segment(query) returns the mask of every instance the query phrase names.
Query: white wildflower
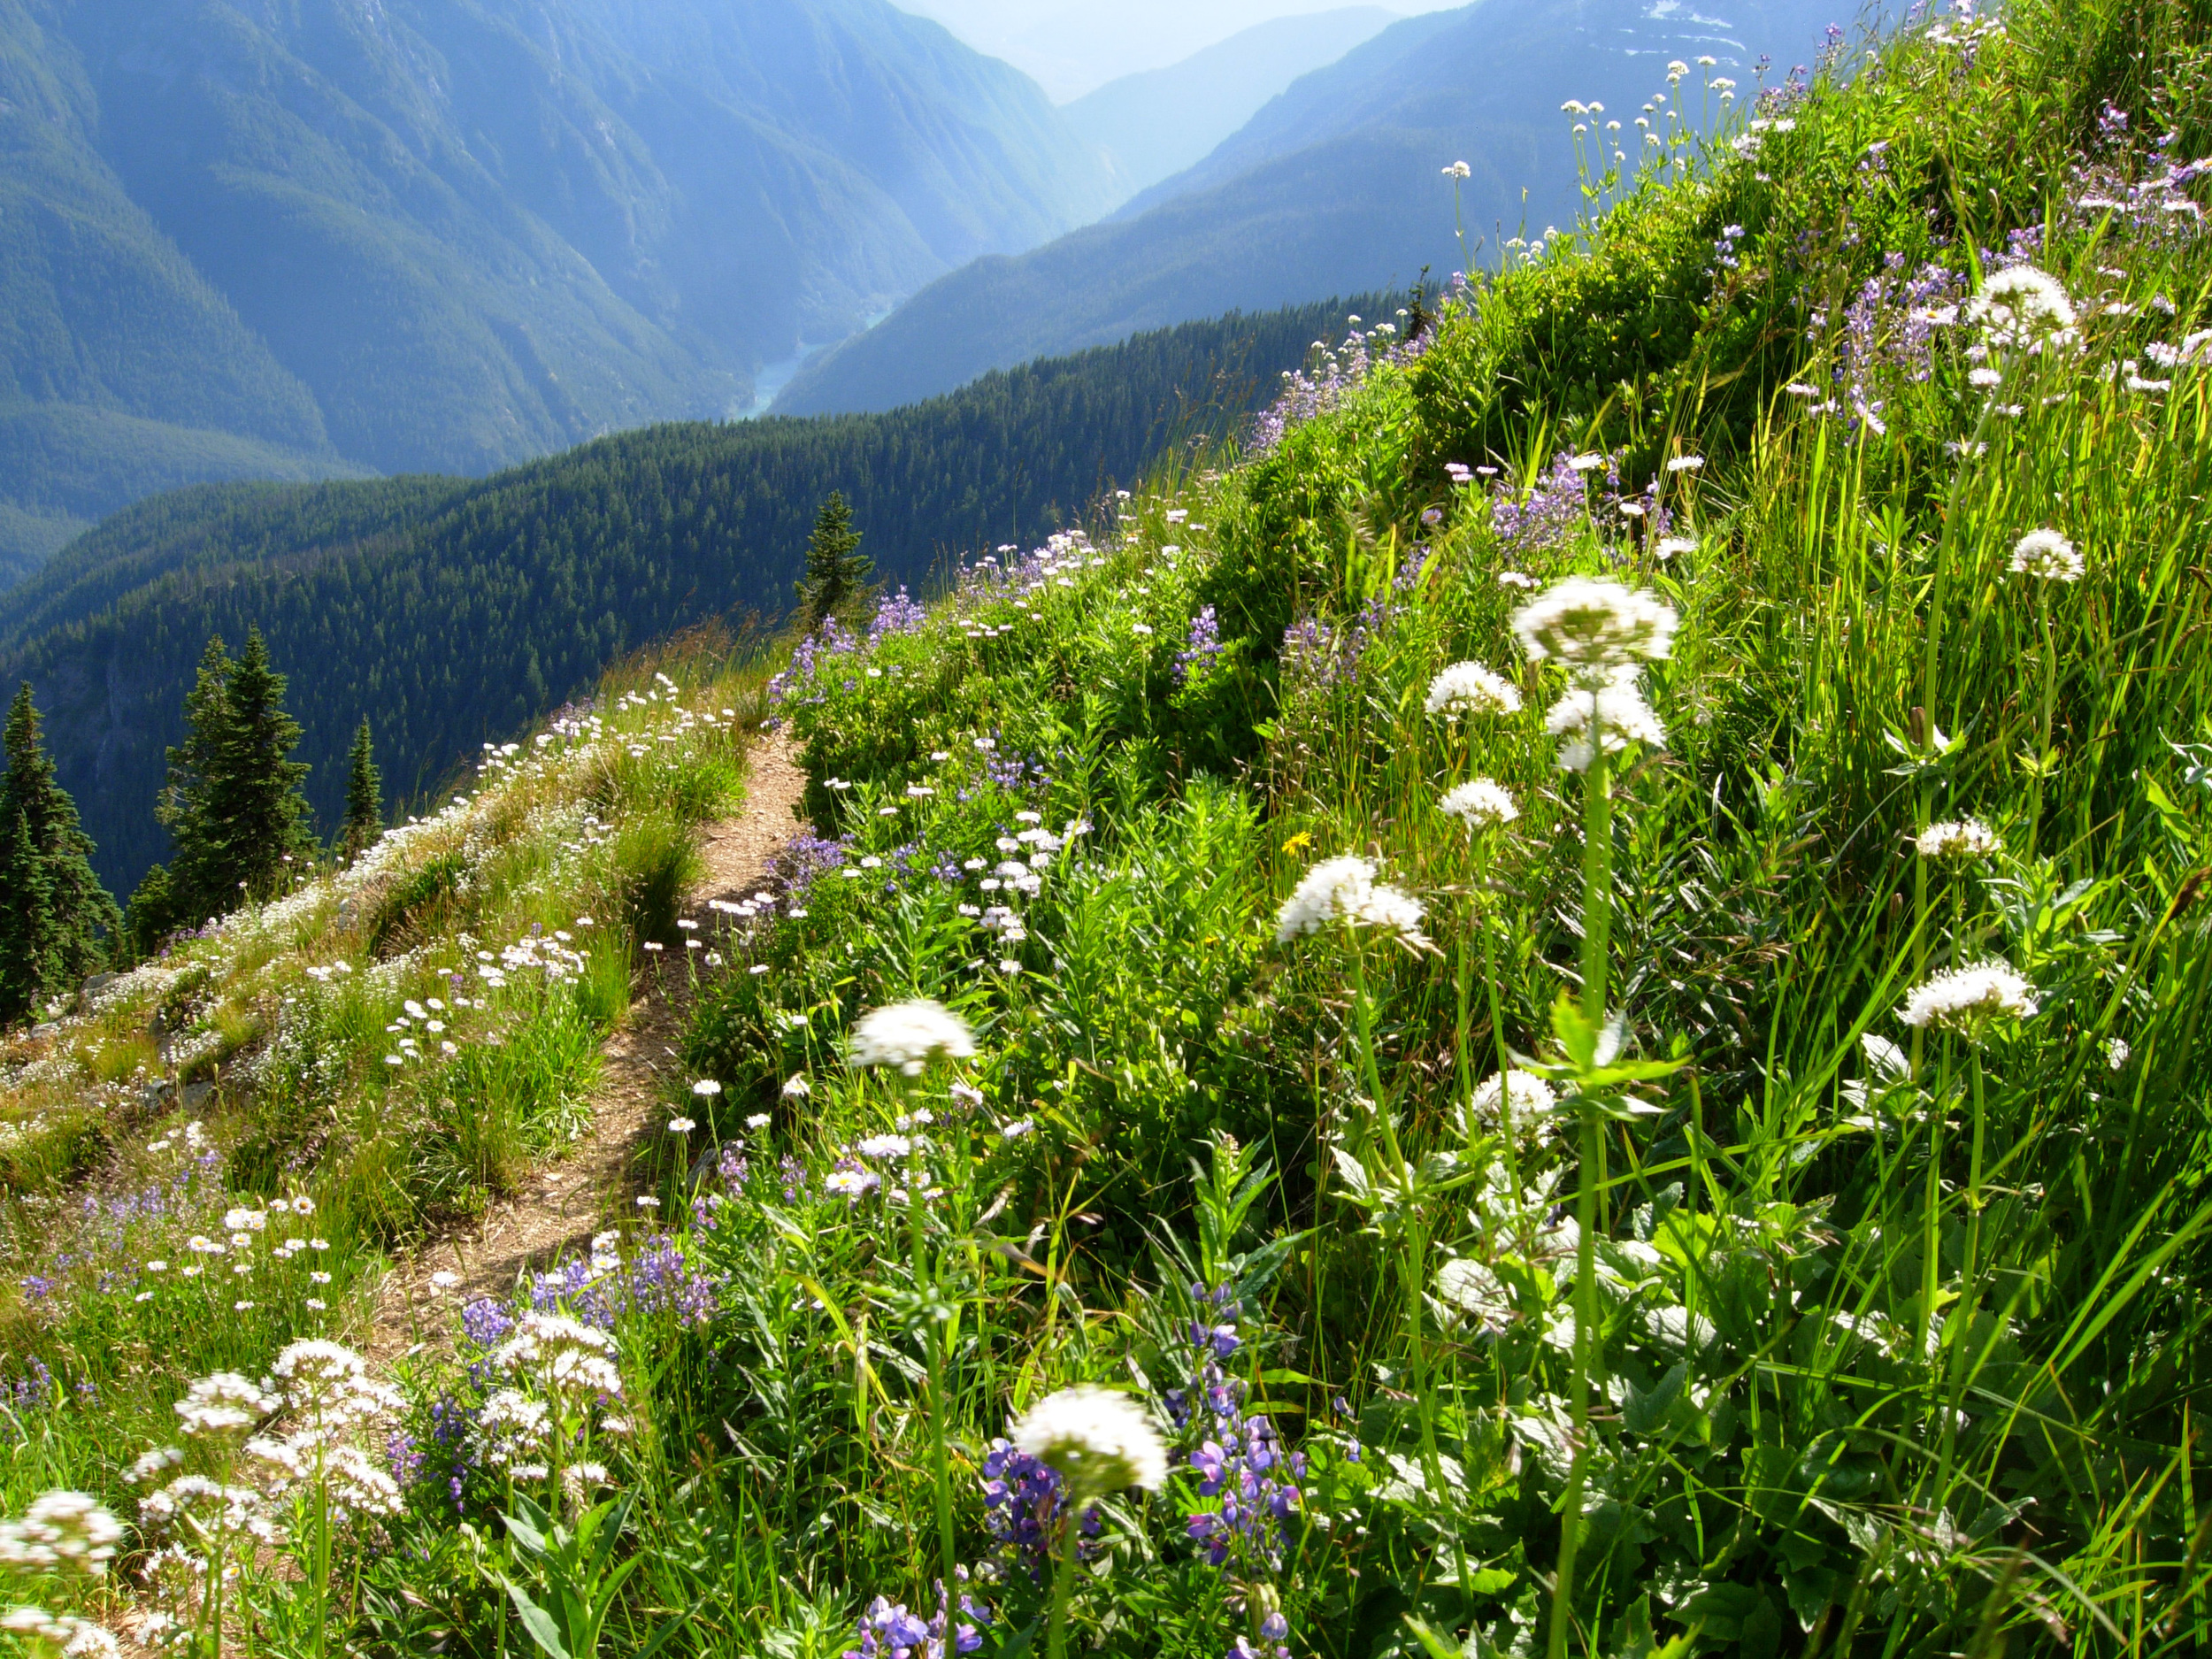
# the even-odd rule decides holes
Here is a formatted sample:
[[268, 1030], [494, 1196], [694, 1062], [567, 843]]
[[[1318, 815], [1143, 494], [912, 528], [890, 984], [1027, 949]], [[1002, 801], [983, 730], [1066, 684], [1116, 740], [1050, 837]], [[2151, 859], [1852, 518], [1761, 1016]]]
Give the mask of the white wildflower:
[[2057, 531], [2043, 527], [2023, 536], [2016, 544], [2008, 566], [2012, 573], [2069, 584], [2079, 580], [2085, 572], [2085, 562], [2073, 544]]
[[2102, 1048], [2108, 1068], [2116, 1072], [2124, 1068], [2131, 1056], [2131, 1046], [2124, 1039], [2116, 1036], [2108, 1040]]
[[1920, 856], [1949, 861], [1989, 857], [2001, 849], [2001, 841], [1994, 832], [1978, 819], [1970, 818], [1932, 824], [1915, 839], [1915, 847]]
[[1484, 713], [1511, 714], [1523, 707], [1519, 693], [1510, 683], [1479, 662], [1463, 661], [1446, 667], [1432, 679], [1427, 692], [1425, 708], [1429, 716], [1455, 722], [1463, 716]]
[[2023, 1020], [2036, 1014], [2038, 1004], [2033, 985], [2002, 962], [1988, 961], [1939, 973], [1912, 992], [1899, 1013], [1904, 1024], [1917, 1028], [1932, 1026], [1976, 1032], [1992, 1017], [2002, 1015]]
[[1573, 577], [1563, 580], [1516, 612], [1512, 625], [1532, 661], [1556, 661], [1584, 683], [1603, 682], [1625, 664], [1668, 657], [1678, 618], [1672, 608], [1650, 594], [1596, 578]]
[[959, 1017], [933, 1000], [915, 1000], [873, 1010], [858, 1022], [848, 1046], [848, 1063], [861, 1069], [893, 1065], [906, 1076], [919, 1076], [933, 1058], [959, 1059], [972, 1056], [976, 1052], [970, 1029]]
[[2045, 343], [2070, 343], [2077, 321], [2076, 311], [2062, 285], [2055, 278], [2031, 265], [2022, 265], [1992, 273], [1967, 308], [1968, 319], [1984, 326], [1991, 344], [2008, 348], [2036, 349]]
[[1456, 786], [1444, 795], [1440, 805], [1444, 813], [1459, 818], [1471, 830], [1503, 826], [1519, 818], [1518, 809], [1510, 793], [1502, 785], [1486, 777], [1479, 777]]
[[1644, 698], [1638, 685], [1638, 671], [1632, 664], [1617, 671], [1598, 687], [1578, 685], [1569, 690], [1547, 715], [1547, 730], [1553, 735], [1571, 739], [1560, 750], [1559, 762], [1563, 769], [1578, 773], [1587, 771], [1594, 757], [1590, 731], [1594, 722], [1599, 733], [1599, 746], [1607, 755], [1620, 752], [1632, 741], [1655, 748], [1666, 742], [1665, 729]]
[[32, 1502], [23, 1518], [0, 1524], [0, 1563], [35, 1569], [68, 1567], [96, 1577], [104, 1573], [125, 1531], [120, 1522], [91, 1495], [81, 1492], [58, 1489], [46, 1491]]
[[1363, 857], [1348, 855], [1324, 861], [1311, 868], [1278, 912], [1278, 943], [1285, 943], [1332, 924], [1375, 927], [1400, 933], [1414, 942], [1422, 942], [1419, 926], [1423, 909], [1418, 902], [1397, 889], [1375, 882], [1375, 865]]
[[1054, 1468], [1062, 1477], [1073, 1503], [1079, 1507], [1091, 1500], [1133, 1486], [1154, 1491], [1165, 1481], [1168, 1455], [1161, 1435], [1149, 1416], [1127, 1396], [1088, 1385], [1063, 1389], [1041, 1400], [1011, 1427], [1009, 1437], [1021, 1450]]

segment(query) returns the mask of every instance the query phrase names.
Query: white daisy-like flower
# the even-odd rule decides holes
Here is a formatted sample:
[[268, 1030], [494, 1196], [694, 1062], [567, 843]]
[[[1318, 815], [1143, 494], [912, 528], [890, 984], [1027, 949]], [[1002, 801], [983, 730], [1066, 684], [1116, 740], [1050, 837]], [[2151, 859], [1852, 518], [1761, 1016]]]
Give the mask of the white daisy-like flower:
[[1563, 580], [1516, 612], [1512, 624], [1529, 657], [1535, 661], [1555, 661], [1584, 682], [1604, 681], [1624, 665], [1667, 657], [1678, 618], [1672, 608], [1649, 593], [1600, 579], [1573, 577]]
[[1968, 319], [1983, 326], [1991, 343], [2002, 347], [2034, 349], [2046, 342], [2070, 343], [2078, 320], [2074, 306], [2060, 280], [2034, 266], [2021, 265], [1992, 273], [1967, 308]]
[[2029, 533], [2016, 542], [2008, 566], [2012, 573], [2065, 583], [2078, 581], [2085, 572], [2085, 561], [2072, 543], [2055, 529], [2042, 528]]
[[934, 1000], [918, 999], [872, 1010], [858, 1022], [848, 1044], [848, 1062], [856, 1068], [895, 1067], [906, 1076], [919, 1076], [933, 1058], [960, 1059], [972, 1056], [976, 1049], [969, 1027], [959, 1017]]
[[870, 1171], [841, 1169], [831, 1171], [824, 1179], [825, 1190], [833, 1196], [843, 1196], [849, 1202], [855, 1202], [880, 1186], [880, 1178]]
[[670, 1133], [680, 1135], [689, 1134], [696, 1126], [695, 1121], [687, 1117], [679, 1117], [670, 1119], [667, 1126]]
[[1703, 457], [1695, 456], [1681, 456], [1671, 459], [1667, 464], [1667, 471], [1671, 473], [1701, 471], [1705, 464]]
[[1932, 824], [1915, 839], [1915, 848], [1921, 856], [1954, 862], [1991, 856], [2001, 849], [2001, 839], [1982, 821], [1971, 818]]
[[1065, 1482], [1071, 1502], [1079, 1507], [1100, 1496], [1133, 1486], [1156, 1491], [1164, 1481], [1168, 1466], [1166, 1448], [1159, 1430], [1146, 1411], [1128, 1396], [1085, 1384], [1062, 1390], [1039, 1402], [1011, 1427], [1008, 1437], [1017, 1448], [1054, 1468]]
[[1479, 662], [1463, 661], [1446, 667], [1432, 679], [1426, 695], [1425, 709], [1429, 716], [1455, 722], [1463, 716], [1485, 713], [1511, 714], [1522, 709], [1522, 700], [1516, 687]]
[[1278, 912], [1278, 942], [1282, 944], [1333, 924], [1379, 928], [1420, 942], [1421, 903], [1398, 889], [1376, 882], [1374, 864], [1364, 858], [1348, 855], [1324, 861], [1311, 868]]
[[1696, 551], [1699, 544], [1694, 538], [1676, 536], [1660, 538], [1654, 548], [1654, 555], [1662, 563], [1668, 563], [1677, 557]]
[[1913, 991], [1899, 1012], [1903, 1024], [1917, 1028], [1932, 1026], [1973, 1032], [1998, 1015], [2024, 1020], [2035, 1015], [2039, 1005], [2032, 984], [2005, 964], [1993, 960], [1939, 973]]
[[861, 1156], [873, 1160], [888, 1159], [908, 1156], [911, 1152], [913, 1144], [909, 1137], [898, 1134], [883, 1134], [864, 1138], [858, 1142], [856, 1149]]
[[745, 1120], [746, 1127], [756, 1131], [766, 1128], [772, 1120], [768, 1113], [757, 1113], [749, 1116]]
[[1503, 826], [1519, 818], [1518, 808], [1509, 790], [1488, 777], [1478, 777], [1457, 786], [1445, 795], [1440, 804], [1445, 814], [1459, 818], [1471, 829], [1481, 829]]
[[1638, 684], [1638, 672], [1632, 665], [1617, 671], [1609, 680], [1595, 687], [1578, 685], [1569, 690], [1547, 715], [1547, 730], [1553, 735], [1570, 739], [1560, 749], [1559, 763], [1564, 771], [1586, 772], [1596, 753], [1592, 743], [1592, 726], [1597, 726], [1598, 747], [1609, 755], [1623, 751], [1631, 741], [1655, 748], [1666, 742], [1665, 728], [1643, 697]]
[[723, 1092], [723, 1086], [716, 1079], [710, 1078], [698, 1079], [692, 1085], [691, 1091], [696, 1097], [710, 1098], [718, 1095]]
[[783, 1098], [797, 1100], [808, 1097], [811, 1092], [810, 1085], [804, 1074], [794, 1074], [782, 1087], [780, 1093]]

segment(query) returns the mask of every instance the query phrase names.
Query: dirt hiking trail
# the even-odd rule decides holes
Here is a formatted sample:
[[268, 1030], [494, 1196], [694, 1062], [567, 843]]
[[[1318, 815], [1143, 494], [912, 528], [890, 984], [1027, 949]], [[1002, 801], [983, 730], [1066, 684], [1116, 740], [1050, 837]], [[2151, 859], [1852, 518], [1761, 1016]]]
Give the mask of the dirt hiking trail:
[[[662, 1081], [678, 1064], [678, 1047], [691, 1001], [679, 952], [643, 971], [640, 995], [605, 1048], [588, 1128], [554, 1159], [529, 1171], [517, 1194], [493, 1203], [474, 1222], [426, 1242], [397, 1261], [380, 1286], [369, 1349], [372, 1360], [382, 1366], [420, 1346], [442, 1346], [453, 1340], [456, 1310], [480, 1297], [505, 1298], [526, 1272], [543, 1271], [565, 1255], [584, 1251], [595, 1233], [637, 1213], [632, 1201], [642, 1187], [632, 1173], [636, 1154], [649, 1135], [664, 1133]], [[711, 899], [736, 899], [757, 889], [772, 856], [793, 833], [804, 779], [784, 733], [763, 733], [749, 749], [743, 805], [737, 815], [706, 826], [702, 841], [705, 876], [687, 896], [686, 914], [698, 914]], [[439, 1274], [452, 1274], [457, 1283], [434, 1283]]]

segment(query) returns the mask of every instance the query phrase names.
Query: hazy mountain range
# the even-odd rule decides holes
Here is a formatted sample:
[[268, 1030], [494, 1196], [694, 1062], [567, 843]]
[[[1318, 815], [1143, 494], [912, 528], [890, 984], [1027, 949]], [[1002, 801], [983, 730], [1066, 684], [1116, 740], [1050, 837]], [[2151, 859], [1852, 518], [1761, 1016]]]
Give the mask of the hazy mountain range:
[[1104, 153], [1126, 196], [1135, 194], [1199, 162], [1301, 75], [1333, 61], [1396, 19], [1397, 12], [1366, 4], [1276, 19], [1250, 27], [1171, 66], [1123, 76], [1061, 107], [1078, 135]]
[[1200, 162], [1133, 198], [1111, 218], [1018, 257], [985, 257], [926, 287], [883, 322], [807, 365], [776, 401], [779, 411], [883, 409], [941, 391], [991, 368], [1123, 337], [1132, 331], [1228, 310], [1272, 306], [1316, 294], [1404, 286], [1426, 268], [1439, 279], [1462, 267], [1444, 165], [1464, 159], [1473, 173], [1461, 189], [1471, 245], [1479, 236], [1488, 260], [1502, 235], [1570, 219], [1578, 198], [1569, 120], [1559, 107], [1568, 97], [1601, 101], [1627, 131], [1641, 104], [1666, 89], [1665, 64], [1709, 56], [1750, 96], [1763, 56], [1773, 59], [1770, 83], [1817, 55], [1834, 0], [1707, 0], [1710, 12], [1675, 0], [1487, 0], [1483, 4], [1404, 19], [1296, 81]]
[[622, 426], [745, 406], [757, 365], [857, 326], [922, 283], [985, 252], [1017, 250], [1094, 218], [1114, 197], [1111, 170], [1025, 75], [879, 0], [0, 0], [0, 581], [35, 564], [88, 521], [156, 489], [203, 479], [485, 471]]

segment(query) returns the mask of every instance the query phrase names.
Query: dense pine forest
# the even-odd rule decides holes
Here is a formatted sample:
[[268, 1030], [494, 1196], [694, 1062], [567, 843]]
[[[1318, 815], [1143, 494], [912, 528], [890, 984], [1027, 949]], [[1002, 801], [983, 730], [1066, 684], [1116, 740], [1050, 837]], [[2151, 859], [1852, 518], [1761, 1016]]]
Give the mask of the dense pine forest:
[[289, 675], [309, 797], [326, 833], [341, 813], [346, 751], [360, 719], [371, 719], [388, 785], [403, 801], [421, 796], [484, 742], [501, 740], [590, 682], [604, 664], [648, 641], [709, 621], [774, 620], [788, 608], [817, 507], [834, 489], [847, 497], [879, 580], [922, 589], [950, 558], [1057, 530], [1175, 444], [1220, 435], [1271, 396], [1325, 331], [1391, 303], [1379, 296], [1186, 325], [1072, 357], [990, 375], [954, 395], [885, 415], [662, 426], [604, 440], [483, 480], [411, 478], [301, 486], [210, 486], [157, 497], [114, 517], [0, 603], [0, 684], [33, 684], [65, 786], [77, 797], [108, 886], [126, 893], [168, 847], [152, 812], [166, 748], [182, 733], [184, 697], [211, 635], [236, 647], [257, 626], [277, 668]]

